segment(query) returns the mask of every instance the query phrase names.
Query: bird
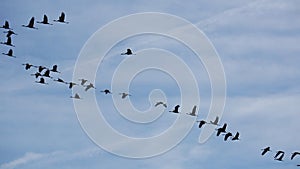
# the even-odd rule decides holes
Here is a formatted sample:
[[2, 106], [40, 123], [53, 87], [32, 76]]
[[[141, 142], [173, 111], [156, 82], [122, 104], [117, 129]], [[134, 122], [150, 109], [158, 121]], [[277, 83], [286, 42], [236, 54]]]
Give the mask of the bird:
[[217, 129], [217, 136], [218, 136], [222, 133], [226, 133], [226, 131], [227, 123], [225, 123], [222, 127]]
[[300, 152], [293, 152], [291, 158], [292, 161], [296, 155], [300, 155]]
[[32, 17], [29, 22], [28, 25], [22, 25], [23, 27], [27, 27], [33, 29], [39, 29], [35, 27], [34, 26], [34, 22], [35, 18], [33, 17]]
[[125, 53], [121, 53], [121, 55], [136, 55], [134, 54], [133, 54], [131, 49], [128, 48]]
[[6, 53], [2, 53], [3, 55], [7, 55], [7, 56], [16, 58], [17, 57], [13, 55], [13, 50], [11, 49]]
[[2, 44], [10, 46], [15, 47], [12, 43], [11, 37], [7, 37], [7, 41], [5, 42], [0, 42]]
[[31, 76], [35, 76], [35, 78], [39, 78], [38, 77], [43, 75], [39, 72], [34, 73], [36, 74], [31, 74]]
[[47, 15], [44, 14], [43, 19], [43, 21], [37, 21], [37, 23], [43, 24], [54, 25], [48, 22], [48, 18]]
[[227, 141], [228, 138], [232, 136], [232, 134], [233, 133], [229, 132], [225, 134], [224, 141]]
[[70, 82], [65, 84], [69, 84], [69, 89], [72, 89], [76, 84], [77, 86], [77, 84], [73, 82]]
[[284, 154], [284, 152], [280, 150], [281, 151], [277, 151], [274, 157], [275, 160], [280, 154]]
[[9, 22], [7, 21], [6, 20], [3, 26], [1, 26], [1, 28], [13, 30], [9, 27]]
[[168, 112], [179, 113], [179, 109], [180, 105], [176, 105], [174, 109], [171, 111]]
[[195, 105], [192, 110], [193, 111], [189, 113], [185, 113], [191, 116], [197, 116], [196, 113], [196, 107], [198, 106]]
[[79, 93], [78, 95], [76, 92], [74, 96], [70, 96], [70, 98], [78, 99], [82, 99], [79, 95]]
[[94, 86], [91, 82], [90, 84], [86, 86], [85, 91], [87, 91], [92, 88], [96, 89], [95, 88]]
[[156, 107], [160, 105], [162, 105], [166, 108], [167, 108], [167, 104], [161, 101], [157, 102], [156, 103], [154, 106]]
[[66, 22], [65, 19], [65, 13], [63, 12], [61, 12], [61, 14], [57, 20], [52, 20], [56, 22], [64, 23], [68, 24], [70, 22]]
[[269, 151], [271, 151], [270, 147], [265, 147], [267, 148], [261, 149], [262, 151], [261, 155], [263, 156], [264, 155]]
[[33, 65], [34, 67], [34, 65], [27, 63], [21, 65], [25, 65], [25, 70], [29, 70]]
[[239, 136], [240, 135], [238, 131], [232, 139], [232, 141], [239, 140], [240, 140], [239, 137]]
[[14, 31], [10, 30], [2, 32], [4, 33], [8, 33], [6, 35], [6, 37], [11, 37], [11, 35], [17, 35]]
[[121, 94], [121, 98], [124, 99], [128, 96], [131, 96], [131, 94], [127, 93], [122, 92], [124, 93], [119, 93], [120, 96]]
[[50, 71], [58, 73], [62, 73], [57, 70], [58, 66], [57, 65], [53, 65], [51, 70]]
[[51, 70], [47, 69], [42, 76], [47, 77], [52, 79], [53, 77], [50, 76], [50, 71]]
[[84, 79], [83, 79], [77, 79], [82, 82], [80, 83], [83, 87], [84, 85], [88, 80]]
[[46, 67], [42, 66], [34, 66], [32, 67], [38, 68], [38, 72], [40, 72], [41, 73], [44, 69], [48, 69]]
[[219, 123], [218, 125], [219, 119], [219, 117], [217, 115], [214, 121], [210, 121], [209, 125], [210, 124], [217, 125], [218, 127]]
[[281, 161], [283, 161], [283, 158], [285, 153], [283, 151], [280, 156], [278, 158], [274, 158], [274, 160]]
[[196, 121], [200, 123], [199, 124], [198, 128], [201, 128], [203, 125], [207, 123], [206, 121], [202, 120], [200, 121]]
[[42, 78], [41, 76], [40, 81], [35, 81], [36, 83], [47, 84], [49, 83], [46, 83], [43, 77]]
[[112, 94], [112, 92], [108, 89], [104, 89], [106, 90], [99, 91], [104, 93], [107, 94]]
[[58, 79], [54, 79], [54, 81], [67, 84], [67, 82], [66, 82], [62, 79], [60, 78], [56, 78]]

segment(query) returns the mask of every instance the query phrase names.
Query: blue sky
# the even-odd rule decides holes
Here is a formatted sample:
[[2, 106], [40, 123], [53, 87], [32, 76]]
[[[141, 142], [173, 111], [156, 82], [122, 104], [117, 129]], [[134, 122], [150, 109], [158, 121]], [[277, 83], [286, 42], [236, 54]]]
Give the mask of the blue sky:
[[[300, 98], [299, 44], [300, 38], [300, 2], [295, 0], [265, 0], [201, 1], [185, 2], [177, 0], [157, 1], [92, 1], [78, 2], [56, 1], [29, 1], [4, 0], [1, 4], [0, 24], [7, 20], [18, 35], [13, 37], [15, 59], [2, 56], [0, 60], [0, 93], [0, 169], [19, 168], [23, 169], [32, 168], [115, 168], [119, 167], [134, 168], [182, 169], [193, 168], [262, 168], [266, 169], [295, 168], [300, 162], [299, 157], [292, 161], [288, 159], [291, 152], [300, 150], [299, 121], [300, 116], [298, 107]], [[75, 63], [80, 51], [90, 36], [100, 28], [114, 19], [138, 12], [161, 12], [176, 15], [190, 21], [206, 34], [215, 47], [223, 63], [227, 85], [227, 95], [225, 108], [221, 123], [228, 122], [228, 130], [241, 132], [241, 140], [237, 142], [226, 142], [213, 135], [205, 144], [198, 144], [198, 137], [201, 131], [195, 124], [185, 139], [173, 149], [161, 155], [145, 159], [132, 159], [116, 156], [100, 148], [91, 141], [80, 126], [74, 109], [73, 102], [69, 97], [72, 93], [65, 84], [59, 84], [49, 81], [49, 85], [45, 86], [34, 83], [35, 79], [29, 75], [35, 70], [25, 71], [21, 64], [26, 62], [50, 67], [56, 63], [62, 73], [58, 76], [71, 82]], [[196, 62], [192, 53], [177, 42], [166, 38], [151, 36], [138, 36], [122, 41], [112, 48], [111, 53], [101, 65], [98, 71], [95, 84], [98, 89], [110, 88], [111, 77], [118, 64], [125, 58], [118, 55], [128, 47], [137, 51], [151, 47], [162, 48], [177, 54], [187, 63], [196, 76], [201, 96], [200, 119], [206, 117], [205, 112], [209, 110], [210, 94], [210, 86], [208, 76], [201, 62]], [[179, 102], [179, 90], [173, 78], [161, 72], [155, 71], [142, 73], [133, 80], [130, 89], [132, 103], [140, 110], [146, 110], [150, 105], [148, 98], [150, 91], [158, 88], [164, 91], [170, 108]], [[119, 117], [112, 104], [111, 98], [97, 91], [97, 101], [109, 123], [114, 124], [115, 129], [131, 136], [140, 137], [149, 136], [162, 132], [172, 124], [176, 117], [166, 111], [154, 124], [133, 124]], [[66, 19], [70, 24], [55, 24], [51, 26], [37, 25], [38, 30], [31, 30], [21, 27], [34, 15], [37, 21], [42, 19], [43, 14], [47, 14], [50, 20], [57, 19], [61, 11], [66, 12]], [[272, 156], [276, 150], [284, 150], [288, 155], [283, 162], [274, 161]], [[269, 145], [274, 151], [262, 157], [259, 150]], [[1, 44], [0, 51], [6, 53], [9, 48]], [[2, 34], [0, 41], [5, 41], [5, 34]]]

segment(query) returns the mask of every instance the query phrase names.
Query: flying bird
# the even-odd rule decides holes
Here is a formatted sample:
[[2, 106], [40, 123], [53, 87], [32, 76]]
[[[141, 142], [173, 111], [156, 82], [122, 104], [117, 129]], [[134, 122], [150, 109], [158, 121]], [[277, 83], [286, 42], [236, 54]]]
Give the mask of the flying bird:
[[66, 82], [62, 79], [60, 78], [56, 78], [58, 79], [54, 79], [54, 81], [67, 84], [67, 82]]
[[5, 42], [0, 42], [2, 44], [10, 46], [15, 47], [12, 43], [11, 37], [7, 37], [7, 41]]
[[156, 107], [160, 105], [162, 105], [166, 108], [167, 108], [167, 104], [161, 101], [159, 102], [157, 102], [154, 106]]
[[53, 77], [50, 76], [50, 71], [51, 70], [47, 69], [42, 76], [47, 77], [52, 79]]
[[218, 127], [219, 123], [218, 125], [219, 119], [219, 117], [217, 115], [214, 121], [210, 121], [209, 125], [210, 124], [217, 125]]
[[38, 72], [40, 72], [41, 73], [44, 69], [48, 69], [46, 67], [42, 66], [34, 66], [32, 67], [38, 68]]
[[48, 18], [47, 15], [44, 14], [43, 19], [43, 21], [37, 21], [37, 23], [50, 25], [54, 25], [48, 22]]
[[36, 83], [47, 84], [49, 83], [46, 83], [43, 77], [42, 78], [41, 76], [40, 81], [35, 81]]
[[283, 152], [281, 153], [279, 154], [281, 154], [278, 158], [274, 158], [274, 160], [281, 161], [283, 161], [283, 158], [285, 153]]
[[262, 151], [261, 155], [263, 156], [264, 155], [268, 152], [271, 151], [270, 147], [265, 147], [267, 148], [261, 149]]
[[50, 71], [58, 73], [62, 73], [57, 70], [58, 66], [57, 65], [53, 65], [52, 69]]
[[293, 152], [291, 158], [292, 161], [296, 155], [300, 155], [300, 152]]
[[120, 96], [121, 94], [121, 98], [124, 99], [128, 96], [132, 96], [128, 93], [126, 93], [122, 92], [124, 93], [119, 93]]
[[204, 124], [208, 123], [206, 121], [202, 120], [200, 121], [196, 121], [199, 122], [199, 126], [197, 127], [201, 128]]
[[25, 64], [21, 64], [24, 65], [25, 65], [25, 70], [28, 70], [34, 65], [27, 63]]
[[52, 20], [56, 22], [64, 23], [68, 24], [70, 22], [66, 22], [65, 19], [65, 13], [63, 12], [61, 12], [61, 14], [58, 19], [59, 20]]
[[[36, 74], [31, 74], [31, 76], [35, 76], [35, 78], [39, 78], [38, 77], [43, 75], [39, 72], [34, 73]], [[26, 69], [26, 68], [25, 67], [25, 69]]]
[[6, 37], [11, 37], [11, 35], [17, 35], [14, 31], [10, 30], [2, 32], [4, 33], [8, 33], [6, 35]]
[[282, 151], [277, 151], [274, 157], [275, 160], [280, 154], [284, 154], [284, 152]]
[[240, 140], [239, 137], [239, 136], [240, 135], [238, 131], [232, 139], [232, 141], [239, 140]]
[[27, 27], [33, 29], [39, 29], [35, 27], [34, 26], [34, 22], [35, 18], [33, 17], [32, 17], [29, 22], [28, 25], [22, 25], [23, 27]]
[[195, 105], [192, 110], [193, 111], [189, 113], [185, 113], [191, 116], [197, 116], [196, 113], [196, 107], [198, 106]]
[[110, 90], [106, 89], [101, 91], [99, 91], [104, 93], [107, 94], [112, 94], [112, 92]]
[[83, 87], [84, 85], [88, 80], [84, 79], [83, 79], [77, 79], [82, 82], [80, 83]]
[[16, 58], [17, 57], [13, 55], [13, 50], [11, 49], [6, 53], [2, 53], [3, 55], [7, 55], [7, 56]]
[[65, 84], [69, 84], [69, 89], [72, 89], [76, 84], [77, 86], [77, 84], [73, 82], [70, 82]]
[[224, 141], [227, 141], [228, 138], [232, 136], [232, 134], [233, 133], [229, 132], [225, 134]]
[[85, 91], [87, 91], [92, 88], [96, 89], [95, 88], [94, 86], [91, 82], [90, 84], [86, 86]]
[[226, 133], [226, 129], [227, 125], [226, 122], [222, 127], [217, 129], [217, 136], [218, 136], [222, 133]]
[[74, 96], [70, 96], [70, 98], [78, 99], [82, 99], [79, 95], [79, 93], [78, 95], [76, 92]]
[[174, 109], [171, 111], [168, 112], [179, 113], [179, 109], [180, 105], [176, 105]]
[[1, 26], [1, 28], [13, 30], [9, 27], [9, 22], [7, 21], [6, 20], [3, 26]]
[[121, 53], [121, 55], [136, 55], [134, 54], [133, 54], [131, 49], [128, 48], [125, 53]]

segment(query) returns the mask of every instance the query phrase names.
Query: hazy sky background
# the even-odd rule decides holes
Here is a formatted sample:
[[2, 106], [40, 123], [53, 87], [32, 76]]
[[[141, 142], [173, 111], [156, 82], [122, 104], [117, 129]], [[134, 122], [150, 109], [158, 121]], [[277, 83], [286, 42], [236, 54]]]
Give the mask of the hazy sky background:
[[[7, 20], [18, 35], [12, 37], [16, 59], [1, 55], [0, 60], [0, 93], [0, 169], [22, 168], [64, 168], [137, 168], [180, 169], [249, 168], [266, 169], [295, 168], [300, 162], [300, 157], [290, 160], [290, 154], [294, 151], [300, 151], [299, 120], [300, 86], [299, 56], [300, 28], [300, 2], [296, 0], [269, 0], [197, 1], [181, 1], [177, 0], [155, 1], [86, 1], [78, 2], [62, 1], [2, 0], [0, 9], [0, 24]], [[74, 109], [70, 91], [66, 85], [48, 81], [48, 86], [37, 84], [30, 74], [35, 72], [35, 68], [26, 72], [21, 64], [27, 62], [37, 65], [51, 66], [57, 64], [62, 73], [54, 76], [71, 81], [75, 63], [81, 49], [90, 36], [100, 28], [114, 19], [138, 12], [160, 12], [173, 14], [188, 20], [204, 32], [214, 45], [224, 65], [227, 83], [227, 100], [221, 123], [227, 122], [229, 131], [241, 133], [241, 140], [237, 142], [224, 142], [221, 137], [212, 136], [205, 144], [198, 144], [198, 137], [201, 130], [195, 125], [189, 135], [175, 148], [162, 155], [146, 159], [129, 159], [110, 154], [97, 146], [90, 140], [81, 128]], [[209, 107], [210, 95], [210, 85], [205, 70], [200, 62], [195, 62], [193, 54], [174, 40], [153, 36], [142, 36], [127, 39], [117, 44], [99, 68], [95, 84], [98, 89], [110, 88], [110, 78], [116, 67], [124, 58], [118, 54], [129, 47], [136, 51], [152, 47], [159, 47], [176, 53], [188, 64], [196, 76], [199, 84], [202, 105], [199, 119], [204, 118]], [[168, 99], [169, 109], [179, 102], [179, 91], [174, 79], [160, 72], [142, 72], [133, 81], [130, 90], [132, 103], [139, 109], [144, 110], [149, 108], [148, 96], [150, 91], [158, 88], [164, 91]], [[152, 124], [142, 125], [132, 124], [125, 120], [121, 121], [113, 107], [110, 96], [105, 96], [97, 90], [96, 93], [99, 106], [104, 110], [108, 122], [122, 133], [138, 137], [149, 136], [162, 132], [177, 118], [166, 111], [159, 120]], [[57, 19], [63, 10], [66, 14], [66, 19], [70, 24], [55, 23], [51, 26], [35, 24], [38, 30], [32, 30], [22, 27], [33, 15], [39, 22], [46, 13], [50, 20]], [[286, 150], [286, 156], [283, 162], [273, 161], [273, 155], [278, 150]], [[273, 151], [265, 156], [260, 155], [260, 149], [269, 145]], [[0, 51], [5, 53], [11, 48], [1, 44]], [[4, 32], [0, 37], [1, 42], [7, 41]]]

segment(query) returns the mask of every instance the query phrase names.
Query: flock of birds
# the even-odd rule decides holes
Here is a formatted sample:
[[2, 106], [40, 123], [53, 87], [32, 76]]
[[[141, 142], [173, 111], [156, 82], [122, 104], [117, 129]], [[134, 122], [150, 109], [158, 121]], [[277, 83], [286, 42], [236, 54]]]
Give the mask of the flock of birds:
[[[38, 79], [36, 83], [46, 85], [48, 84], [45, 79], [54, 81], [58, 83], [66, 84], [70, 90], [75, 86], [79, 86], [83, 87], [86, 92], [91, 89], [96, 89], [93, 83], [88, 80], [83, 78], [78, 80], [78, 82], [68, 82], [59, 77], [55, 78], [51, 75], [54, 73], [58, 74], [62, 73], [58, 69], [58, 65], [53, 65], [51, 68], [40, 65], [35, 65], [28, 63], [21, 64], [25, 67], [25, 70], [29, 70], [36, 67], [36, 72], [29, 75], [36, 77], [34, 78]], [[219, 121], [219, 117], [217, 116], [214, 121], [208, 122], [204, 120], [195, 121], [199, 123], [198, 128], [202, 128], [205, 125], [212, 125], [216, 126], [216, 131], [216, 136], [224, 135], [224, 141], [227, 141], [230, 137], [232, 141], [240, 140], [240, 135], [239, 131], [234, 134], [226, 131], [227, 127], [227, 123], [223, 123], [222, 127], [217, 127], [220, 126]], [[12, 35], [17, 35], [10, 26], [8, 21], [5, 21], [4, 25], [0, 27], [6, 30], [2, 33], [6, 33], [6, 41], [0, 43], [7, 46], [12, 47], [16, 47], [12, 42]], [[42, 21], [35, 21], [35, 17], [32, 17], [27, 25], [22, 25], [22, 27], [33, 29], [39, 29], [35, 25], [35, 23], [47, 25], [54, 25], [51, 23], [49, 23], [48, 16], [44, 15]], [[277, 151], [274, 157], [275, 160], [279, 161], [283, 161], [285, 155], [285, 151]], [[65, 13], [63, 11], [57, 19], [52, 21], [67, 24], [70, 22], [65, 21]], [[158, 100], [154, 106], [156, 107], [161, 106], [168, 108], [167, 103]], [[194, 106], [191, 112], [185, 114], [192, 116], [197, 116], [197, 106]], [[126, 92], [118, 93], [122, 99], [126, 99], [128, 97], [133, 95]], [[7, 53], [1, 53], [4, 55], [15, 58], [17, 57], [13, 55], [13, 50], [10, 48]], [[173, 110], [168, 111], [170, 112], [178, 114], [182, 112], [179, 111], [180, 105], [176, 105]], [[127, 49], [125, 53], [121, 53], [121, 55], [136, 55], [131, 49]], [[267, 152], [271, 151], [271, 147], [267, 147], [262, 150], [261, 156], [264, 156]], [[108, 89], [104, 89], [99, 91], [105, 94], [113, 94], [113, 92]], [[75, 99], [82, 99], [78, 92], [73, 95], [75, 96], [70, 96], [70, 98]], [[300, 155], [300, 152], [294, 151], [291, 156], [291, 161], [298, 155]]]
[[[276, 152], [273, 158], [274, 158], [274, 160], [280, 161], [284, 161], [283, 159], [285, 155], [285, 152], [281, 150], [280, 150], [276, 151]], [[267, 154], [267, 153], [272, 151], [270, 147], [266, 147], [260, 150], [262, 151], [261, 154], [263, 156]], [[295, 157], [300, 155], [300, 152], [296, 151], [295, 151], [291, 153], [290, 160], [293, 160]], [[296, 166], [300, 166], [300, 164], [299, 164]]]

